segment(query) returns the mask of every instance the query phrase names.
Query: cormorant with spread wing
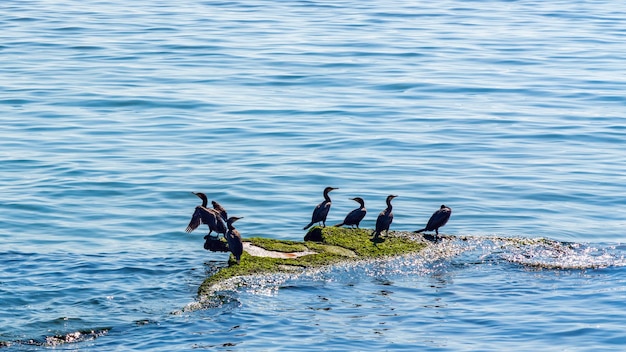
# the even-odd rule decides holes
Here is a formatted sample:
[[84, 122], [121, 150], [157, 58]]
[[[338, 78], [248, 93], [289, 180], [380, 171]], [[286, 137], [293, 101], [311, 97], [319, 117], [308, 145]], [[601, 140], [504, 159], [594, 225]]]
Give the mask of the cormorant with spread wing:
[[[218, 210], [207, 208], [208, 200], [204, 193], [191, 192], [202, 199], [202, 205], [196, 207], [191, 219], [185, 231], [189, 233], [196, 229], [201, 223], [208, 225], [209, 229], [209, 236], [213, 231], [226, 235], [227, 229], [222, 216]], [[224, 208], [220, 206], [217, 202], [214, 202], [214, 206], [217, 204], [225, 212]]]

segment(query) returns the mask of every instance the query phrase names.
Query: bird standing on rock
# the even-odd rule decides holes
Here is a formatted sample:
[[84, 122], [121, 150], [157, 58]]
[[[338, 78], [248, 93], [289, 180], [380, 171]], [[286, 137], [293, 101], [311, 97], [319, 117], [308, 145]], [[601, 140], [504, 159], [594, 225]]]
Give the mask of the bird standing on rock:
[[437, 237], [438, 235], [438, 228], [443, 227], [448, 221], [451, 215], [451, 208], [441, 204], [441, 208], [434, 212], [430, 218], [425, 228], [415, 231], [415, 233], [418, 233], [426, 231], [430, 231], [435, 230]]
[[[207, 208], [208, 200], [204, 193], [191, 192], [195, 195], [202, 199], [202, 205], [196, 207], [191, 219], [185, 231], [189, 233], [196, 229], [201, 223], [207, 224], [210, 230], [208, 234], [209, 235], [214, 231], [226, 235], [227, 229], [223, 219], [221, 213], [215, 209]], [[217, 202], [213, 202], [215, 207], [216, 204], [225, 212], [224, 208], [220, 206]]]
[[324, 190], [324, 198], [325, 200], [318, 204], [314, 210], [312, 215], [311, 222], [302, 229], [305, 230], [312, 226], [313, 224], [321, 222], [325, 228], [325, 222], [329, 211], [331, 206], [331, 200], [328, 193], [339, 188], [327, 187]]
[[396, 195], [389, 195], [386, 199], [387, 208], [382, 211], [378, 216], [376, 223], [376, 227], [374, 233], [374, 239], [378, 239], [382, 231], [386, 231], [386, 234], [388, 234], [389, 228], [393, 220], [393, 216], [392, 209], [391, 200], [398, 196]]
[[239, 232], [233, 225], [234, 222], [244, 217], [229, 217], [227, 223], [228, 231], [225, 236], [228, 243], [229, 249], [234, 256], [238, 265], [240, 262], [241, 256], [243, 252], [243, 246], [241, 236]]
[[365, 216], [367, 211], [364, 204], [364, 200], [360, 197], [350, 198], [359, 203], [360, 207], [351, 211], [351, 212], [347, 214], [343, 222], [333, 226], [339, 227], [344, 225], [351, 226], [355, 226], [358, 228], [361, 221]]

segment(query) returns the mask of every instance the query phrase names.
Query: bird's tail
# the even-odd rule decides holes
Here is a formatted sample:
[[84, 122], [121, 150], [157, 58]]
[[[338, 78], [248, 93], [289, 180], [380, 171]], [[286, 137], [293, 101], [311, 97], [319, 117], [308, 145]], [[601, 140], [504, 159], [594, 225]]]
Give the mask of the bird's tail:
[[340, 227], [344, 225], [344, 222], [340, 222], [342, 223], [335, 224], [334, 227]]
[[420, 233], [426, 231], [426, 228], [421, 229], [413, 232], [416, 233]]
[[310, 222], [309, 224], [304, 227], [303, 226], [303, 230], [305, 230], [311, 227], [314, 223], [315, 222]]

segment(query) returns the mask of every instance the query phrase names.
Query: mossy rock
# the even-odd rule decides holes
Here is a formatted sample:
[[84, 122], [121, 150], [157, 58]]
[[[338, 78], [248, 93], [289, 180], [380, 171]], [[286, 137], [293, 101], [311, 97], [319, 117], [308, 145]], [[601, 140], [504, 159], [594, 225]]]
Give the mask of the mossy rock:
[[263, 256], [254, 256], [245, 251], [241, 258], [240, 264], [237, 264], [231, 255], [227, 267], [222, 268], [203, 282], [199, 288], [198, 295], [205, 296], [212, 292], [212, 287], [216, 284], [228, 279], [235, 277], [269, 273], [288, 273], [312, 267], [320, 267], [348, 261], [387, 257], [418, 252], [425, 247], [427, 243], [403, 235], [399, 232], [393, 232], [374, 241], [372, 239], [372, 230], [335, 227], [316, 227], [310, 229], [305, 237], [307, 240], [315, 237], [316, 241], [295, 241], [277, 240], [265, 238], [255, 238], [243, 239], [251, 245], [262, 248], [267, 251], [287, 253], [299, 252], [303, 255], [286, 258], [279, 258]]

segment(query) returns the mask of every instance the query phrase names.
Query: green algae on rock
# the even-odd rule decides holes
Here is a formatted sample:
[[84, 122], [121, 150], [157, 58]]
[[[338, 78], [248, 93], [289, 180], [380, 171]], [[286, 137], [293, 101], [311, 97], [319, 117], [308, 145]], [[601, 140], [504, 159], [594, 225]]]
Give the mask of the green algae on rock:
[[405, 236], [400, 232], [391, 232], [389, 236], [382, 238], [375, 242], [372, 241], [372, 230], [335, 227], [321, 227], [317, 226], [310, 229], [306, 235], [304, 242], [296, 241], [277, 240], [266, 238], [252, 238], [244, 239], [244, 252], [238, 265], [231, 255], [227, 267], [222, 268], [203, 282], [199, 288], [198, 295], [204, 296], [210, 293], [213, 286], [223, 281], [234, 277], [264, 274], [293, 272], [312, 267], [319, 267], [349, 261], [387, 257], [418, 252], [426, 246], [424, 242]]

